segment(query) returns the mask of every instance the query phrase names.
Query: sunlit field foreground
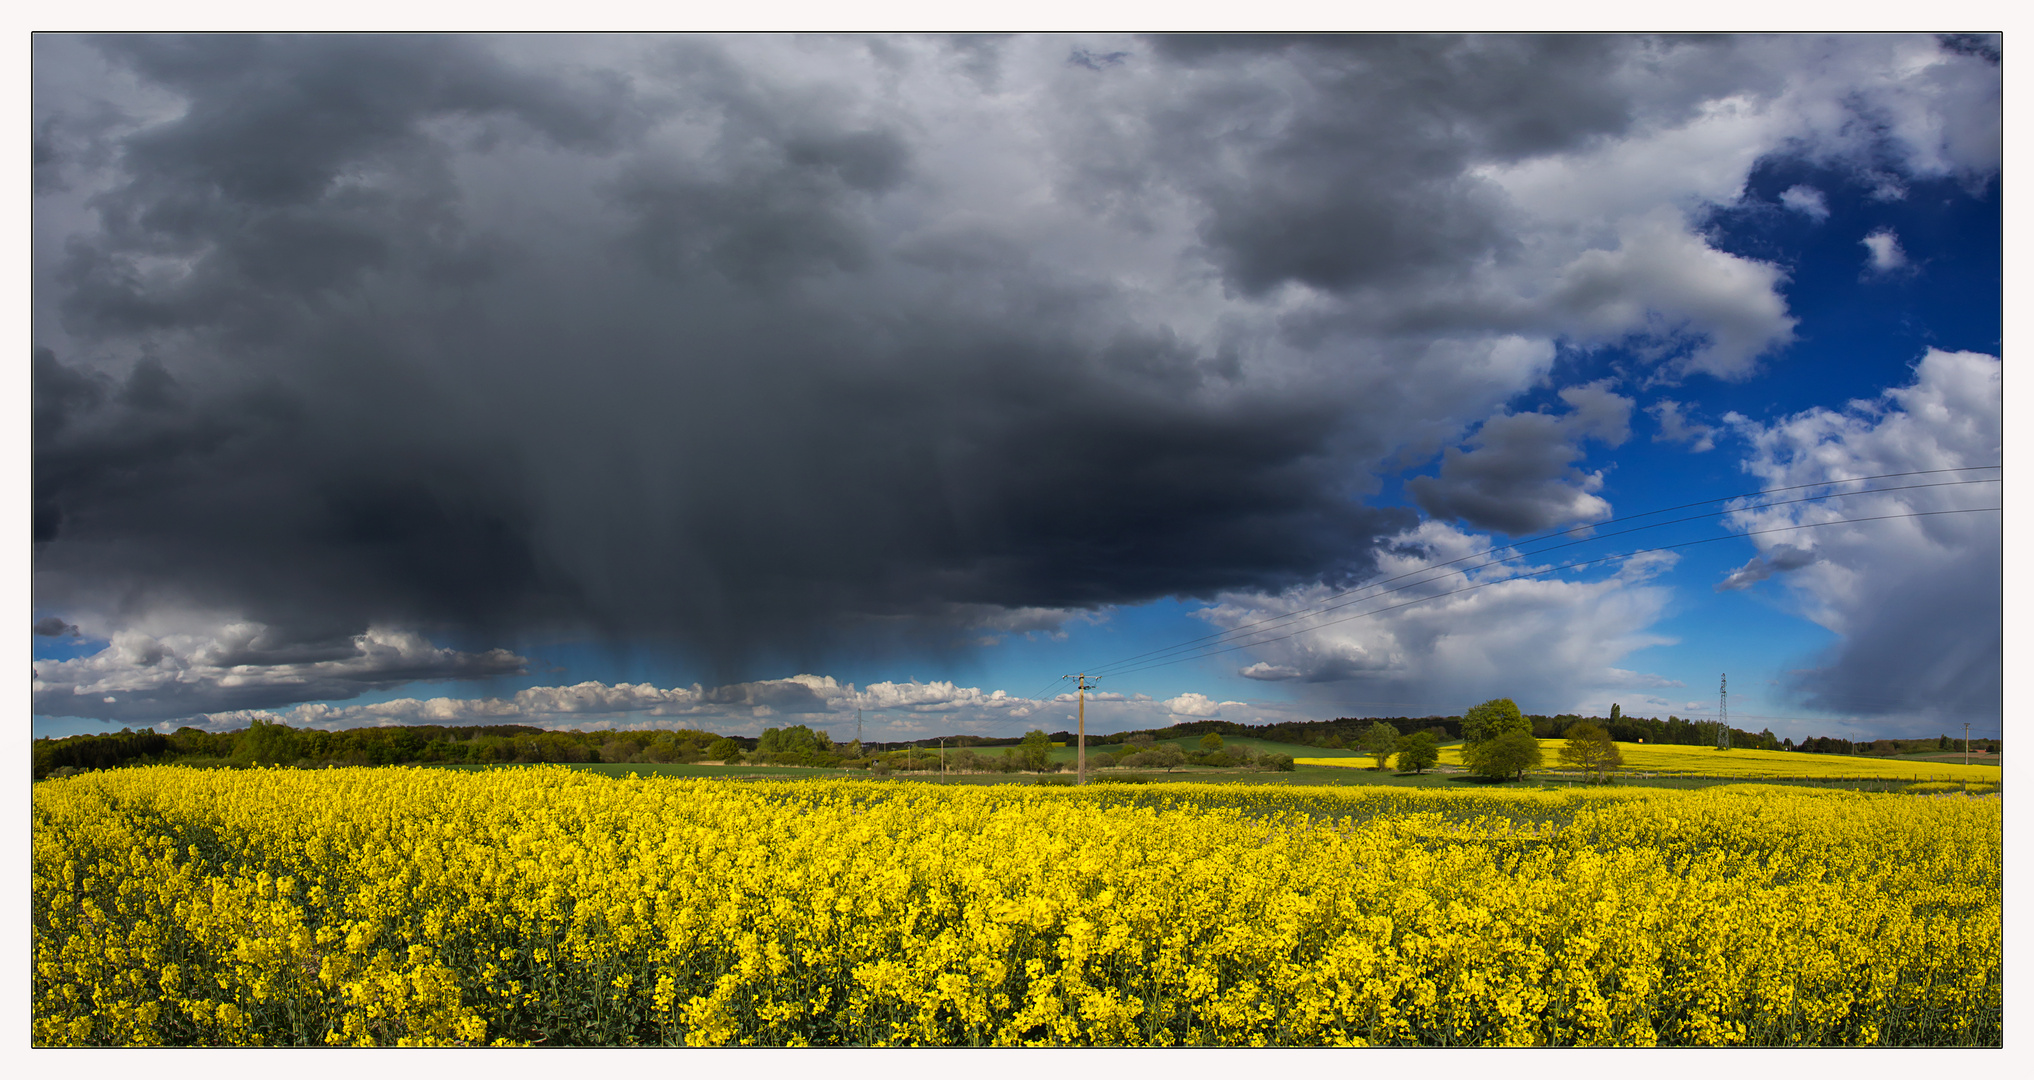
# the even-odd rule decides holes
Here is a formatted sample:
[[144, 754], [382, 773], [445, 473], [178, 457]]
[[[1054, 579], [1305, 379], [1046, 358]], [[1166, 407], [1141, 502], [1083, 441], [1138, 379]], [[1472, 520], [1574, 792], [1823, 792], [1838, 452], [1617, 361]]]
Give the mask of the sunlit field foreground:
[[[1858, 779], [1963, 781], [1996, 784], [2001, 776], [1998, 765], [1952, 763], [1842, 755], [1744, 749], [1718, 750], [1711, 746], [1657, 745], [1620, 742], [1616, 744], [1624, 763], [1617, 771], [1625, 774], [1693, 775], [1756, 779]], [[1369, 768], [1373, 762], [1369, 757], [1298, 757], [1300, 764]], [[1564, 739], [1540, 739], [1540, 746], [1547, 769], [1560, 770], [1559, 757]], [[1461, 746], [1442, 747], [1438, 764], [1450, 767], [1463, 766]]]
[[2001, 1039], [2001, 817], [1999, 800], [1728, 787], [1705, 790], [1447, 791], [1172, 784], [1066, 788], [944, 787], [864, 781], [619, 780], [553, 768], [468, 773], [421, 769], [203, 771], [158, 767], [93, 773], [33, 787], [33, 1040], [40, 1045], [446, 1044], [1421, 1045], [1997, 1045]]

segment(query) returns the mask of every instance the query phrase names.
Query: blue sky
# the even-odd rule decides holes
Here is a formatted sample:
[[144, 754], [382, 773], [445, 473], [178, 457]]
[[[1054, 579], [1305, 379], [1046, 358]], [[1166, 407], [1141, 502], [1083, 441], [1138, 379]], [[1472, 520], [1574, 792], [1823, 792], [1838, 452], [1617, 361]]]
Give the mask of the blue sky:
[[[1998, 730], [2001, 520], [1996, 482], [1858, 493], [1851, 476], [1928, 472], [1863, 487], [1996, 479], [2002, 444], [2000, 104], [1996, 41], [1919, 37], [1178, 39], [1079, 34], [984, 41], [854, 38], [35, 39], [35, 734], [149, 724], [505, 722], [756, 730], [793, 721], [874, 737], [1066, 727], [1065, 673], [1104, 670], [1092, 727], [1449, 713], [1501, 694], [1532, 710], [1711, 716], [1725, 671], [1736, 725], [1790, 735]], [[1114, 662], [1317, 606], [1363, 583], [1466, 557], [1405, 607], [1163, 667]], [[1625, 516], [1772, 487], [1845, 495], [1612, 536]], [[1593, 526], [1566, 557], [1623, 557], [1574, 573], [1520, 576], [1483, 563], [1528, 535]]]

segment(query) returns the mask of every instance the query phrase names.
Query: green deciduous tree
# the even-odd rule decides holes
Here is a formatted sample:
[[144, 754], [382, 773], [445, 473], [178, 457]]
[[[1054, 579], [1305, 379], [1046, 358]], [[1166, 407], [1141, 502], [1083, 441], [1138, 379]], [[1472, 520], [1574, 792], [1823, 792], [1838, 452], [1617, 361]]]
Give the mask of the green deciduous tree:
[[794, 725], [783, 729], [767, 728], [758, 740], [757, 750], [760, 760], [803, 765], [816, 765], [829, 764], [833, 743], [825, 731], [814, 731], [803, 725]]
[[1199, 742], [1200, 749], [1204, 752], [1211, 753], [1217, 752], [1223, 749], [1224, 741], [1219, 733], [1211, 731], [1203, 736]]
[[1390, 756], [1396, 752], [1400, 734], [1394, 726], [1384, 721], [1377, 721], [1364, 731], [1363, 738], [1363, 750], [1374, 758], [1374, 768], [1383, 769], [1388, 765]]
[[1468, 710], [1463, 717], [1463, 734], [1465, 743], [1473, 745], [1512, 731], [1525, 732], [1530, 738], [1531, 722], [1524, 717], [1516, 703], [1511, 698], [1489, 700]]
[[1588, 721], [1582, 721], [1569, 727], [1565, 734], [1566, 740], [1559, 753], [1559, 758], [1564, 765], [1594, 773], [1599, 781], [1606, 780], [1610, 770], [1623, 764], [1621, 754], [1608, 731]]
[[1425, 730], [1398, 737], [1395, 748], [1398, 769], [1402, 772], [1420, 773], [1437, 763], [1439, 751], [1433, 735]]
[[710, 744], [706, 756], [710, 759], [732, 764], [740, 761], [743, 752], [740, 744], [731, 738], [723, 737]]
[[1049, 734], [1041, 729], [1033, 729], [1024, 735], [1020, 744], [1016, 749], [1023, 768], [1033, 771], [1044, 771], [1050, 762], [1052, 748]]
[[240, 734], [231, 758], [237, 764], [256, 762], [264, 764], [290, 764], [301, 756], [297, 731], [285, 725], [256, 719]]
[[1512, 729], [1466, 747], [1463, 759], [1473, 773], [1493, 779], [1517, 779], [1541, 765], [1541, 753], [1538, 743], [1527, 730]]

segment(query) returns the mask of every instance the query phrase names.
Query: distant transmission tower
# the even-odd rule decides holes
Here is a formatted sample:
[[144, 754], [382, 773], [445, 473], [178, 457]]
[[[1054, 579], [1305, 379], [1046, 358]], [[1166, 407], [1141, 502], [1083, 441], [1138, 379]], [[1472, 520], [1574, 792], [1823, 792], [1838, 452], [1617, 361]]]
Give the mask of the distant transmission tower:
[[1717, 744], [1718, 749], [1729, 749], [1727, 694], [1727, 673], [1723, 673], [1720, 684], [1719, 697], [1719, 714]]

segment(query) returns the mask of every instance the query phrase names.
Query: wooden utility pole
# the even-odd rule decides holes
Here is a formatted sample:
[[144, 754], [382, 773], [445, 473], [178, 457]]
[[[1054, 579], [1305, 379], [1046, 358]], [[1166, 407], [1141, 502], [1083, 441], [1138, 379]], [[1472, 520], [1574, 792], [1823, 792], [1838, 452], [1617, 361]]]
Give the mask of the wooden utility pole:
[[1086, 785], [1085, 753], [1085, 730], [1084, 713], [1085, 691], [1091, 688], [1094, 681], [1084, 674], [1075, 675], [1077, 682], [1078, 705], [1077, 764], [1077, 785]]
[[1970, 723], [1966, 722], [1963, 724], [1964, 730], [1964, 764], [1969, 765], [1969, 740], [1968, 735]]

